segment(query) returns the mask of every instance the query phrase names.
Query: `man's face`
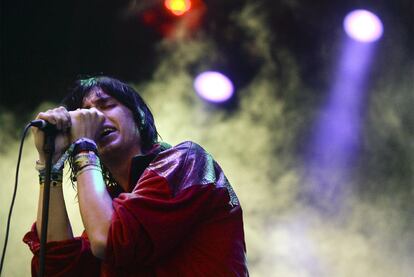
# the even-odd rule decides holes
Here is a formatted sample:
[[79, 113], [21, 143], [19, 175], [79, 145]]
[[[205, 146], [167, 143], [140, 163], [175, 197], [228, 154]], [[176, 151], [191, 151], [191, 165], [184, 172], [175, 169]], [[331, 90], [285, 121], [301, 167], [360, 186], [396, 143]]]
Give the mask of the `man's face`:
[[111, 158], [111, 159], [126, 158], [137, 155], [141, 153], [140, 132], [135, 122], [131, 111], [117, 100], [104, 92], [101, 88], [93, 88], [83, 100], [83, 108], [90, 108], [94, 107], [105, 115], [105, 121], [103, 125], [103, 129], [100, 136], [96, 142], [98, 146], [98, 151], [103, 160]]

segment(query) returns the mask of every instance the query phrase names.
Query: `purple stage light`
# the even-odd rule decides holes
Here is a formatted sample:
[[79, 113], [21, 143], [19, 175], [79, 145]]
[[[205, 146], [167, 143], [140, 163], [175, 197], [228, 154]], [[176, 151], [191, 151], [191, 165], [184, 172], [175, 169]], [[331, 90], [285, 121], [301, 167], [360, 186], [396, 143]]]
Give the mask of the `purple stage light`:
[[337, 71], [335, 75], [329, 97], [325, 103], [314, 127], [307, 154], [306, 175], [304, 192], [312, 203], [326, 212], [339, 213], [344, 206], [346, 196], [356, 168], [361, 142], [365, 108], [367, 104], [367, 86], [369, 82], [368, 78], [376, 44], [372, 43], [360, 43], [361, 39], [345, 39], [342, 51], [338, 61]]
[[207, 100], [212, 102], [219, 103], [224, 102], [231, 98], [234, 92], [234, 88], [232, 83], [229, 78], [221, 73], [214, 71], [207, 71], [198, 75], [195, 79], [194, 83], [194, 87], [197, 93], [203, 98]]
[[355, 40], [362, 42], [373, 42], [377, 40], [382, 36], [383, 32], [383, 26], [381, 20], [374, 14], [369, 11], [365, 10], [356, 10], [351, 12], [345, 17], [343, 25], [346, 32], [349, 36]]

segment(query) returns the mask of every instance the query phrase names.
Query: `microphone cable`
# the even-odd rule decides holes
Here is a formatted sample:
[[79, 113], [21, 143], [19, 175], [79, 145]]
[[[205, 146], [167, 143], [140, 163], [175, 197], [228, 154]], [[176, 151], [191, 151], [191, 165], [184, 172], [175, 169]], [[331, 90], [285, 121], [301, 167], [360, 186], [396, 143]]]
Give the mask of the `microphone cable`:
[[6, 232], [5, 237], [2, 255], [0, 265], [0, 277], [1, 275], [7, 247], [9, 232], [12, 213], [15, 200], [17, 192], [19, 170], [22, 153], [24, 142], [24, 140], [27, 134], [27, 132], [32, 125], [31, 123], [28, 123], [24, 129], [22, 137], [20, 144], [17, 163], [14, 189], [11, 204], [9, 211], [7, 222]]

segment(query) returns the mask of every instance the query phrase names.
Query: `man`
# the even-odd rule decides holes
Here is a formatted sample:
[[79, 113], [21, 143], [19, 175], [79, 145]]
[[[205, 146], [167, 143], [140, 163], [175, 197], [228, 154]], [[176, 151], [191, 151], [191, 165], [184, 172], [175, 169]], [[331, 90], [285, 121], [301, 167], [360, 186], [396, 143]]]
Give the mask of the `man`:
[[[97, 77], [78, 81], [72, 91], [63, 101], [64, 106], [41, 113], [36, 117], [54, 124], [60, 131], [56, 138], [55, 154], [53, 158], [52, 180], [47, 241], [46, 270], [47, 276], [247, 276], [242, 211], [236, 196], [220, 167], [204, 149], [192, 142], [185, 142], [173, 147], [157, 141], [158, 136], [152, 114], [142, 99], [130, 86], [110, 77]], [[67, 155], [73, 177], [76, 181], [80, 211], [85, 230], [81, 237], [73, 237], [63, 198], [62, 185], [62, 162]], [[32, 262], [32, 275], [37, 273], [41, 216], [41, 205], [39, 205], [37, 220], [31, 231], [25, 235], [24, 240], [34, 254]], [[44, 133], [36, 128], [33, 132], [39, 157], [35, 167], [39, 171], [40, 189], [39, 204], [43, 196], [44, 168], [45, 155], [43, 151]]]

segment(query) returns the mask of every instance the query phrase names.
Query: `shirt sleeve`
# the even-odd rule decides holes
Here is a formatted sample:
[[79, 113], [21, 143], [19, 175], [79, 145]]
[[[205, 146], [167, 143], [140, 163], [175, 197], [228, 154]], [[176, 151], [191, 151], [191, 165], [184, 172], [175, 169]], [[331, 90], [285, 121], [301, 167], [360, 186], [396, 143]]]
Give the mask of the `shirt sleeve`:
[[132, 193], [124, 193], [113, 201], [114, 213], [110, 227], [106, 252], [106, 261], [116, 266], [126, 267], [133, 264], [144, 266], [149, 266], [174, 250], [174, 248], [185, 242], [191, 232], [202, 222], [209, 219], [216, 209], [232, 209], [229, 192], [226, 186], [218, 184], [224, 180], [210, 156], [200, 147], [193, 143], [185, 143], [177, 147], [164, 151], [156, 159], [144, 172]]
[[[77, 237], [73, 239], [61, 241], [54, 241], [46, 243], [45, 268], [45, 276], [99, 276], [100, 268], [100, 261], [91, 253], [89, 241], [86, 236], [86, 233], [80, 237]], [[23, 242], [27, 244], [34, 255], [31, 264], [31, 268], [32, 276], [38, 276], [39, 266], [40, 241], [37, 233], [35, 224], [33, 224], [32, 229], [23, 237]]]

